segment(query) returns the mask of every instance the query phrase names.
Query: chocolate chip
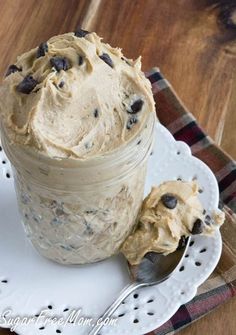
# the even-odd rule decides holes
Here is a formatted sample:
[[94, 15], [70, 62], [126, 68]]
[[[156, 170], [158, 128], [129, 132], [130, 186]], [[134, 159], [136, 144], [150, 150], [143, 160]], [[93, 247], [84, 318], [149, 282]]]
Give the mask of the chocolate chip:
[[21, 72], [22, 70], [22, 69], [17, 67], [17, 66], [13, 64], [9, 66], [7, 72], [6, 71], [6, 76], [8, 76], [13, 73], [17, 72]]
[[101, 59], [107, 64], [111, 67], [113, 68], [114, 66], [113, 62], [109, 55], [107, 53], [103, 53], [103, 54], [99, 56], [100, 58]]
[[95, 210], [86, 210], [85, 213], [88, 214], [94, 214], [95, 212]]
[[194, 235], [201, 234], [203, 231], [203, 225], [204, 225], [202, 220], [198, 218], [194, 223], [191, 233]]
[[183, 235], [184, 236], [180, 236], [182, 237], [180, 238], [177, 250], [180, 250], [186, 246], [187, 242], [187, 238]]
[[61, 81], [58, 86], [59, 88], [63, 88], [63, 87], [65, 83], [64, 81]]
[[84, 145], [86, 149], [91, 149], [93, 147], [94, 143], [88, 142], [84, 144]]
[[128, 60], [123, 57], [121, 57], [122, 60], [126, 62], [130, 67], [131, 65]]
[[45, 56], [45, 55], [48, 51], [48, 46], [46, 42], [44, 42], [40, 44], [38, 48], [36, 53], [36, 57], [39, 58]]
[[38, 83], [32, 76], [28, 75], [20, 82], [16, 88], [17, 91], [21, 93], [28, 94], [35, 88]]
[[64, 216], [66, 214], [63, 209], [59, 208], [56, 208], [55, 213], [57, 216]]
[[84, 61], [84, 58], [80, 55], [79, 54], [78, 63], [80, 65], [82, 65]]
[[141, 142], [141, 141], [140, 139], [137, 143], [138, 146]]
[[206, 215], [205, 218], [204, 222], [208, 225], [211, 225], [212, 223], [212, 219], [210, 215]]
[[70, 63], [68, 59], [64, 57], [54, 57], [50, 59], [51, 66], [55, 68], [58, 72], [61, 70], [67, 71], [65, 70], [67, 70], [71, 67]]
[[91, 32], [89, 32], [89, 31], [81, 29], [82, 28], [78, 28], [75, 32], [75, 36], [80, 38], [84, 37]]
[[141, 99], [136, 100], [131, 106], [131, 109], [126, 112], [133, 114], [131, 113], [139, 113], [137, 112], [141, 111], [142, 107], [144, 103], [145, 102]]
[[99, 113], [98, 109], [95, 109], [94, 112], [94, 116], [96, 119], [97, 117], [98, 119]]
[[161, 200], [164, 206], [168, 208], [169, 209], [174, 209], [176, 207], [177, 203], [177, 198], [171, 194], [164, 194], [161, 198]]
[[94, 233], [92, 228], [91, 227], [90, 223], [89, 223], [85, 220], [84, 219], [84, 223], [86, 227], [86, 229], [85, 233], [88, 235], [93, 235], [93, 233]]
[[133, 125], [137, 123], [138, 121], [137, 117], [135, 116], [133, 116], [128, 119], [126, 128], [129, 130], [133, 127]]

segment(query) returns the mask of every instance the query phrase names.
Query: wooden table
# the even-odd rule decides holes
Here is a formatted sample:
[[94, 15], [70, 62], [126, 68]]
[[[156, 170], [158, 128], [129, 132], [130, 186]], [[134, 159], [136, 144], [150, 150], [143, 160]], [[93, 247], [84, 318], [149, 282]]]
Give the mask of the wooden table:
[[[236, 159], [236, 70], [236, 13], [235, 0], [231, 1], [233, 7], [229, 9], [223, 4], [227, 1], [200, 0], [81, 0], [0, 0], [0, 52], [1, 58], [0, 71], [2, 76], [8, 64], [13, 63], [17, 55], [46, 40], [53, 35], [74, 30], [78, 25], [90, 31], [95, 31], [112, 45], [122, 47], [127, 57], [134, 58], [141, 54], [143, 58], [143, 69], [146, 70], [153, 66], [159, 66], [167, 78], [172, 84], [187, 107], [194, 115], [202, 126], [215, 141]], [[211, 314], [180, 332], [183, 335], [189, 334], [194, 335], [208, 334], [221, 335], [224, 329], [226, 335], [236, 334], [236, 298], [232, 300]], [[0, 330], [0, 335], [11, 333], [7, 331]]]

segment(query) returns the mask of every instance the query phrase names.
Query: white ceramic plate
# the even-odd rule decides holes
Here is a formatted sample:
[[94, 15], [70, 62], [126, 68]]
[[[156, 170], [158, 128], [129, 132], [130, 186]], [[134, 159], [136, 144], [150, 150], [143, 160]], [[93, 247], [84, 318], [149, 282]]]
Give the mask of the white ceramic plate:
[[[46, 308], [50, 316], [59, 316], [65, 319], [73, 309], [82, 309], [76, 323], [60, 325], [50, 322], [46, 325], [38, 321], [27, 325], [21, 324], [17, 325], [16, 332], [23, 335], [51, 335], [59, 333], [69, 335], [87, 335], [91, 327], [77, 324], [82, 322], [82, 317], [96, 318], [108, 307], [124, 286], [130, 282], [125, 261], [120, 255], [96, 264], [83, 266], [61, 266], [45, 259], [38, 255], [26, 238], [19, 219], [10, 166], [3, 151], [0, 151], [0, 314], [11, 308], [11, 316], [33, 316]], [[213, 238], [198, 236], [193, 238], [193, 244], [189, 249], [188, 256], [184, 260], [182, 265], [175, 272], [172, 277], [160, 285], [141, 289], [129, 296], [119, 308], [114, 315], [117, 319], [116, 325], [105, 326], [99, 334], [126, 335], [140, 335], [155, 329], [169, 319], [177, 310], [180, 306], [193, 298], [199, 285], [207, 279], [219, 261], [222, 245], [220, 233], [218, 231]], [[149, 192], [152, 185], [157, 185], [166, 180], [171, 180], [181, 178], [185, 180], [197, 179], [201, 187], [200, 198], [206, 209], [210, 211], [218, 207], [219, 194], [216, 180], [210, 169], [202, 162], [192, 156], [189, 148], [184, 142], [176, 142], [170, 133], [162, 125], [156, 124], [156, 136], [153, 154], [149, 160], [148, 173], [145, 194]], [[1, 317], [0, 323], [1, 327], [9, 327]]]

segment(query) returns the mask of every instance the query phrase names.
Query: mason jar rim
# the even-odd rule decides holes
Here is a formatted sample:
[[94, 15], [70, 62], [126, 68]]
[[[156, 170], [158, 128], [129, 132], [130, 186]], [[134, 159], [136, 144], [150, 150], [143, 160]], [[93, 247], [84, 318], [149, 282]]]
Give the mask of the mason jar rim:
[[[85, 160], [79, 160], [70, 158], [54, 159], [46, 156], [39, 152], [25, 148], [21, 145], [10, 144], [4, 128], [2, 126], [2, 141], [3, 147], [10, 161], [17, 171], [20, 166], [26, 169], [24, 165], [23, 159], [33, 166], [38, 168], [39, 165], [44, 165], [56, 172], [65, 171], [66, 173], [85, 172], [92, 175], [94, 170], [99, 169], [105, 171], [105, 172], [118, 166], [119, 164], [123, 166], [127, 165], [127, 169], [123, 171], [124, 178], [127, 174], [131, 173], [135, 166], [144, 160], [151, 147], [156, 118], [154, 113], [150, 113], [150, 116], [144, 125], [135, 137], [129, 142], [124, 145], [126, 146], [121, 146], [116, 149], [101, 156], [94, 156]], [[140, 143], [138, 152], [134, 150], [137, 145], [137, 140], [149, 123], [150, 121], [150, 131], [144, 141]], [[96, 183], [91, 182], [92, 185], [100, 185], [109, 180], [109, 178], [106, 180], [102, 180]], [[89, 179], [88, 181], [80, 184], [81, 186], [89, 184]], [[122, 175], [117, 175], [118, 180], [122, 180]], [[128, 160], [130, 162], [133, 162], [129, 164], [126, 164]], [[48, 186], [48, 182], [43, 186]]]

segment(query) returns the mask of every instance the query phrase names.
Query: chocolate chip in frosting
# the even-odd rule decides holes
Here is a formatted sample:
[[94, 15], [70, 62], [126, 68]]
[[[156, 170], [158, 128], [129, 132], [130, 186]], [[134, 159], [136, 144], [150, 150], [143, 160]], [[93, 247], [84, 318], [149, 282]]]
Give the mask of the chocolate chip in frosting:
[[78, 28], [75, 32], [75, 36], [81, 38], [85, 37], [86, 35], [90, 33], [89, 31], [81, 29], [82, 28]]
[[90, 236], [94, 234], [93, 228], [92, 230], [90, 223], [89, 225], [89, 223], [86, 223], [86, 229], [85, 234]]
[[137, 100], [132, 104], [130, 108], [132, 109], [128, 110], [128, 113], [136, 113], [140, 112], [143, 106], [144, 102], [142, 99], [139, 99]]
[[55, 68], [59, 73], [60, 70], [64, 70], [65, 71], [72, 67], [71, 66], [69, 60], [67, 58], [63, 57], [56, 56], [56, 57], [51, 58], [50, 60], [51, 66]]
[[59, 84], [58, 86], [59, 88], [63, 88], [63, 87], [65, 84], [66, 83], [62, 80]]
[[137, 123], [138, 122], [138, 118], [134, 115], [135, 116], [130, 117], [127, 122], [126, 128], [129, 130], [133, 127], [133, 125]]
[[128, 60], [123, 57], [121, 57], [121, 61], [122, 60], [127, 63], [127, 64], [131, 66], [131, 65]]
[[78, 63], [80, 65], [82, 65], [84, 61], [84, 58], [80, 55], [79, 54]]
[[16, 88], [17, 91], [21, 93], [27, 94], [31, 93], [31, 91], [35, 88], [38, 83], [31, 75], [28, 75], [20, 82]]
[[198, 218], [194, 223], [191, 233], [191, 234], [195, 235], [200, 234], [203, 232], [203, 225], [204, 225], [202, 220]]
[[211, 216], [207, 214], [205, 217], [204, 223], [205, 221], [206, 225], [211, 225], [212, 224], [212, 220]]
[[86, 142], [84, 145], [86, 149], [91, 149], [93, 147], [94, 143], [90, 142]]
[[96, 213], [96, 210], [86, 210], [85, 213], [88, 214], [92, 214]]
[[97, 108], [94, 110], [94, 117], [97, 118], [98, 118], [99, 114], [99, 112]]
[[8, 76], [13, 73], [17, 72], [21, 72], [22, 70], [22, 69], [13, 64], [9, 66], [7, 72], [6, 71], [6, 76]]
[[45, 56], [45, 55], [48, 51], [48, 46], [46, 42], [44, 42], [40, 44], [38, 48], [36, 53], [36, 57], [39, 58]]
[[161, 198], [161, 200], [164, 206], [169, 209], [174, 209], [177, 205], [177, 198], [171, 194], [164, 194]]
[[184, 236], [180, 236], [182, 237], [180, 238], [177, 250], [181, 250], [182, 249], [186, 246], [187, 242], [188, 239], [183, 235]]
[[113, 61], [112, 60], [108, 54], [107, 53], [103, 53], [103, 54], [99, 56], [100, 58], [101, 59], [108, 65], [112, 68], [114, 67]]

